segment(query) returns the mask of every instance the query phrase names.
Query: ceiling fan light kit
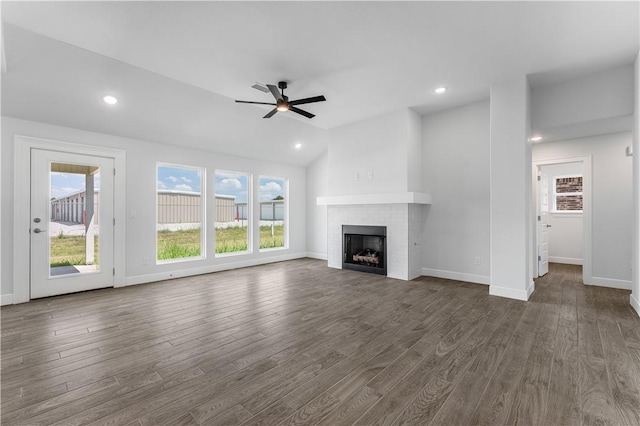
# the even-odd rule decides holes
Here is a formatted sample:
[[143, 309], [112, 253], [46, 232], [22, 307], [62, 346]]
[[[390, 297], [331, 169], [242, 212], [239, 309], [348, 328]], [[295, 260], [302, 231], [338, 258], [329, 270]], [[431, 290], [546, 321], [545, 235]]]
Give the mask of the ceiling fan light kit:
[[[287, 83], [283, 81], [280, 81], [277, 86], [268, 84], [265, 86], [275, 99], [275, 103], [236, 100], [235, 103], [243, 103], [275, 106], [275, 108], [265, 115], [263, 118], [270, 118], [278, 112], [291, 111], [304, 116], [310, 119], [314, 117], [315, 115], [296, 107], [295, 105], [299, 105], [324, 101], [326, 101], [325, 97], [321, 95], [307, 98], [290, 101], [286, 95], [284, 95], [284, 91], [287, 87]], [[264, 91], [262, 86], [258, 83], [251, 86], [262, 91]]]

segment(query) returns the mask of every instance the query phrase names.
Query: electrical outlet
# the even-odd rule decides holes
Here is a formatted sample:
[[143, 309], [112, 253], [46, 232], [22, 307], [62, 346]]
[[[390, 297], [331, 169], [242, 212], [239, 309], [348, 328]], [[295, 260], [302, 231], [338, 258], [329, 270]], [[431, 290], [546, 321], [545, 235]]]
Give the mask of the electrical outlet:
[[371, 171], [368, 172], [368, 177], [369, 179], [373, 179], [373, 172]]
[[136, 219], [137, 217], [137, 211], [133, 209], [131, 210], [130, 211], [130, 219]]
[[359, 173], [357, 172], [355, 172], [354, 176], [354, 180], [357, 181], [359, 180]]
[[474, 261], [475, 266], [476, 265], [480, 265], [481, 263], [481, 259], [480, 257], [476, 257]]
[[149, 263], [149, 258], [147, 257], [143, 257], [142, 262], [144, 265], [148, 265]]

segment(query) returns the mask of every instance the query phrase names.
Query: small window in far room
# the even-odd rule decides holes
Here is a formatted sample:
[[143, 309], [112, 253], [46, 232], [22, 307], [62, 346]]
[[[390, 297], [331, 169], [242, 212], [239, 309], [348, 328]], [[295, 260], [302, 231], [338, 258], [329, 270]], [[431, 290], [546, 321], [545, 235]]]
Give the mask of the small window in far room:
[[553, 180], [553, 213], [582, 213], [583, 207], [583, 179], [582, 175], [564, 175], [562, 176], [555, 176]]

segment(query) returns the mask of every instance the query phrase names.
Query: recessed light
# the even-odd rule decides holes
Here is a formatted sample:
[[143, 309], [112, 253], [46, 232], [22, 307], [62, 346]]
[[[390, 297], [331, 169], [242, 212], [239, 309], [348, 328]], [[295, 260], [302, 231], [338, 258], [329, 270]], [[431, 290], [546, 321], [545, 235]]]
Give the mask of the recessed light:
[[531, 137], [530, 140], [532, 142], [538, 142], [542, 140], [542, 136], [533, 136], [535, 137]]
[[297, 143], [293, 146], [297, 149], [299, 149], [303, 146], [302, 145], [301, 143]]
[[445, 87], [439, 87], [434, 90], [434, 92], [437, 94], [441, 94], [447, 91], [447, 88]]
[[108, 104], [111, 105], [113, 105], [117, 103], [118, 101], [116, 97], [111, 95], [107, 95], [103, 97], [103, 101]]

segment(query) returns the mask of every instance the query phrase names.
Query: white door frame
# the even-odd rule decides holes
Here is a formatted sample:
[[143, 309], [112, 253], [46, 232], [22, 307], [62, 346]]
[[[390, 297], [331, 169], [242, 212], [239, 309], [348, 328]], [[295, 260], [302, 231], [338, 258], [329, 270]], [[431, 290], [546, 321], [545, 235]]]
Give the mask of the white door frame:
[[116, 222], [114, 230], [114, 265], [115, 269], [114, 282], [114, 287], [125, 286], [125, 225], [126, 221], [125, 198], [125, 174], [126, 156], [125, 151], [115, 149], [16, 135], [14, 139], [14, 239], [13, 252], [14, 256], [13, 293], [13, 303], [22, 303], [30, 300], [30, 217], [30, 203], [31, 149], [39, 149], [53, 151], [57, 151], [113, 158], [116, 171], [114, 179], [114, 192], [116, 196], [114, 202], [114, 215]]
[[[575, 157], [533, 161], [532, 173], [533, 191], [534, 200], [537, 200], [538, 195], [537, 182], [537, 176], [540, 166], [547, 165], [577, 162], [581, 162], [583, 166], [583, 261], [583, 270], [582, 279], [585, 284], [593, 284], [592, 275], [592, 155], [581, 157]], [[534, 238], [533, 248], [535, 271], [535, 277], [539, 276], [538, 270], [537, 253], [538, 239], [536, 231]], [[534, 209], [533, 216], [535, 229], [537, 229], [537, 209], [534, 203]]]

